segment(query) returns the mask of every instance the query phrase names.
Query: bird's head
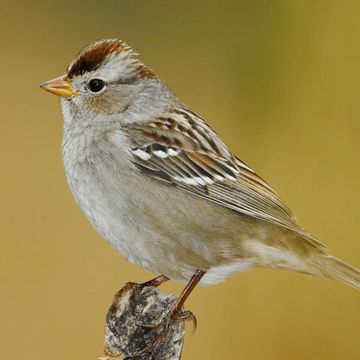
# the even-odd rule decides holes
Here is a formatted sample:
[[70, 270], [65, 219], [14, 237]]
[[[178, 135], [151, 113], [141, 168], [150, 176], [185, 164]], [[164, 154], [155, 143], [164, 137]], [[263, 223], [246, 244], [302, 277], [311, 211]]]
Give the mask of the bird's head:
[[146, 82], [155, 83], [159, 81], [151, 70], [138, 60], [131, 47], [121, 40], [115, 39], [105, 39], [94, 43], [85, 48], [76, 56], [67, 68], [65, 75], [59, 77], [41, 84], [40, 87], [51, 93], [61, 97], [63, 108], [70, 106], [73, 110], [85, 112], [90, 115], [107, 115], [122, 112], [129, 104]]

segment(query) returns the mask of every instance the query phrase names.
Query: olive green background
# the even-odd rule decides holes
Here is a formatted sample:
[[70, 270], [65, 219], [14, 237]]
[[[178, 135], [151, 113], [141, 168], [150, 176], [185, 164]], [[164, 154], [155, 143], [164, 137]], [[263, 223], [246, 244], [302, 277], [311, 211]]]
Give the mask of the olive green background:
[[[263, 0], [219, 1], [114, 0], [110, 1], [28, 1], [3, 2], [1, 9], [0, 47], [1, 91], [0, 159], [1, 165], [0, 320], [0, 358], [5, 359], [87, 359], [96, 359], [102, 355], [105, 313], [115, 291], [127, 281], [144, 281], [154, 276], [128, 263], [97, 235], [73, 201], [64, 176], [60, 149], [62, 121], [56, 98], [38, 89], [38, 84], [61, 74], [76, 53], [89, 42], [106, 37], [120, 37], [132, 45], [142, 58], [184, 101], [208, 120], [234, 152], [269, 181], [298, 216], [301, 224], [329, 246], [333, 253], [360, 268], [360, 162], [360, 101], [360, 3], [356, 1]], [[293, 359], [341, 359], [354, 360], [360, 358], [360, 292], [337, 282], [273, 270], [255, 270], [248, 273], [238, 274], [221, 285], [195, 290], [186, 306], [198, 316], [199, 325], [195, 335], [187, 337], [183, 358], [187, 360], [209, 359]], [[181, 287], [173, 283], [164, 286], [164, 291], [181, 292]]]

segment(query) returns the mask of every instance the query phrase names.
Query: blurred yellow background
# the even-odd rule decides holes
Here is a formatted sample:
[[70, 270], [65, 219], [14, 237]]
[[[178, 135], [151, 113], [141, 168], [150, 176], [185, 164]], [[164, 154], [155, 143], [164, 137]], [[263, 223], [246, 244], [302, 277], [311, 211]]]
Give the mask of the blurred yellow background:
[[[105, 313], [114, 293], [127, 281], [144, 281], [153, 276], [128, 263], [94, 231], [74, 202], [66, 184], [61, 157], [62, 120], [56, 98], [36, 88], [39, 83], [62, 74], [68, 63], [82, 47], [95, 40], [107, 37], [119, 37], [132, 45], [144, 61], [189, 105], [208, 120], [234, 152], [272, 184], [297, 215], [301, 224], [329, 246], [335, 254], [360, 268], [360, 162], [360, 3], [356, 1], [263, 0], [221, 1], [113, 0], [51, 1], [10, 1], [2, 5], [0, 69], [2, 73], [0, 143], [2, 207], [1, 219], [2, 239], [0, 243], [0, 320], [1, 359], [96, 359], [102, 355]], [[186, 306], [198, 316], [199, 326], [195, 335], [186, 339], [183, 360], [247, 359], [334, 359], [360, 359], [360, 293], [338, 282], [271, 270], [256, 270], [233, 277], [223, 284], [194, 291]], [[164, 286], [164, 290], [179, 293], [181, 287], [174, 283]]]

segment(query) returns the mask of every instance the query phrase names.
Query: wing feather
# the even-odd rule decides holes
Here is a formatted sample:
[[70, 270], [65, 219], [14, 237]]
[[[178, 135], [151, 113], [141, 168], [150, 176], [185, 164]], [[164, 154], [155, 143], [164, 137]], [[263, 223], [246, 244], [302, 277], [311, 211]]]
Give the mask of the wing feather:
[[289, 229], [303, 236], [318, 246], [322, 245], [314, 237], [299, 226], [293, 213], [280, 199], [274, 190], [248, 166], [230, 152], [214, 131], [199, 117], [188, 109], [177, 110], [165, 117], [158, 118], [148, 122], [131, 126], [128, 129], [130, 137], [133, 141], [133, 162], [143, 173], [159, 181], [169, 183], [188, 192], [224, 207]]

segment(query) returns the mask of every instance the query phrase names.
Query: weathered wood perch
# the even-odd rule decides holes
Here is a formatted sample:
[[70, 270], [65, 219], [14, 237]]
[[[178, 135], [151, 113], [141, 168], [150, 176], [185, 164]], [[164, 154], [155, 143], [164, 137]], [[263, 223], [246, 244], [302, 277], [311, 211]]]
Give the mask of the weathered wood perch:
[[101, 359], [114, 360], [180, 360], [184, 339], [185, 330], [183, 321], [178, 321], [171, 324], [164, 340], [158, 348], [154, 350], [147, 349], [153, 342], [156, 338], [157, 334], [155, 329], [144, 325], [157, 324], [162, 317], [170, 308], [176, 300], [175, 295], [165, 295], [160, 292], [159, 289], [151, 286], [142, 287], [134, 283], [127, 283], [115, 296], [112, 304], [107, 314], [106, 320], [105, 351], [106, 357]]

